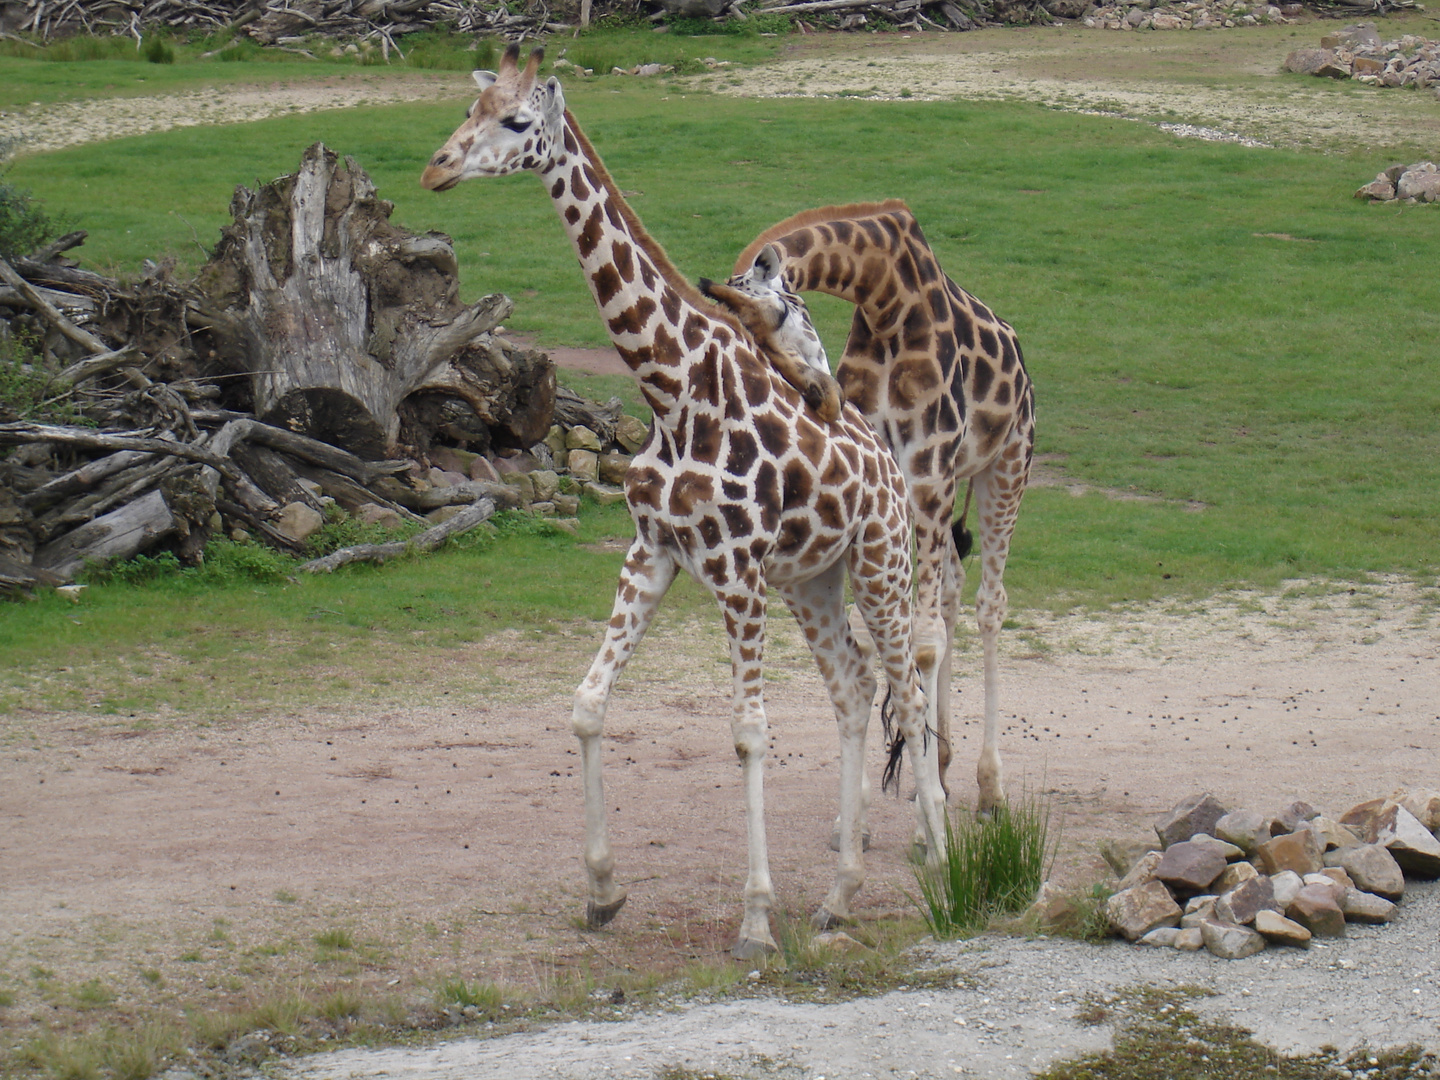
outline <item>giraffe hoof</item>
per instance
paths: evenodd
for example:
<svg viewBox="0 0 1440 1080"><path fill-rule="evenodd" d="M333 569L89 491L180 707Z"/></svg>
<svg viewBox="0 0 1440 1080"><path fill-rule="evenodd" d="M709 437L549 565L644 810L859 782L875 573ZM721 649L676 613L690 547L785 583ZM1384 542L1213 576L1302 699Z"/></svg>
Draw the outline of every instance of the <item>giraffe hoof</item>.
<svg viewBox="0 0 1440 1080"><path fill-rule="evenodd" d="M609 923L625 904L628 894L622 892L617 899L605 904L598 904L593 900L587 901L586 912L586 923L588 928L592 930L598 929Z"/></svg>
<svg viewBox="0 0 1440 1080"><path fill-rule="evenodd" d="M836 852L840 852L840 838L838 829L832 829L829 841L829 850ZM869 851L872 844L872 838L869 829L862 831L861 840L862 851Z"/></svg>
<svg viewBox="0 0 1440 1080"><path fill-rule="evenodd" d="M762 959L779 951L773 941L766 941L745 937L740 937L731 951L732 956L735 960L746 962Z"/></svg>
<svg viewBox="0 0 1440 1080"><path fill-rule="evenodd" d="M817 932L829 931L843 926L852 925L854 921L851 917L837 915L829 910L826 906L821 905L811 918L811 926Z"/></svg>

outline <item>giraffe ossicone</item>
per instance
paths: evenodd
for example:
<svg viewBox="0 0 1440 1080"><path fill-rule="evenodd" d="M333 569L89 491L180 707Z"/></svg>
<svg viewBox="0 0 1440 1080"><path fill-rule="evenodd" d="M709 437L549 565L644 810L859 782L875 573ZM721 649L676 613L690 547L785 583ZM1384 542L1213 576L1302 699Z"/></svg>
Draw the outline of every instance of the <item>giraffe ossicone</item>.
<svg viewBox="0 0 1440 1080"><path fill-rule="evenodd" d="M682 277L629 208L565 104L558 80L537 80L541 49L520 69L518 45L509 47L495 73L475 76L482 92L457 130L432 158L420 181L430 190L447 190L467 178L531 171L541 179L569 236L600 314L620 355L634 372L655 417L650 437L631 463L624 487L637 534L625 558L603 643L575 695L571 724L580 744L585 801L585 861L589 882L588 923L598 927L616 916L627 894L615 881L601 769L601 740L608 697L678 572L687 571L713 594L725 619L733 677L731 735L743 767L749 862L742 920L733 954L743 960L776 949L768 922L773 903L763 802L763 774L768 737L763 695L763 661L768 598L776 592L794 614L834 703L840 738L840 851L835 883L813 918L818 926L844 921L864 877L859 821L865 738L876 682L849 627L844 606L846 570L906 734L932 860L944 855L944 804L934 740L921 739L926 703L915 673L911 633L911 570L905 486L893 457L855 410L845 408L831 424L810 418L797 391L769 365L739 319L710 303Z"/></svg>

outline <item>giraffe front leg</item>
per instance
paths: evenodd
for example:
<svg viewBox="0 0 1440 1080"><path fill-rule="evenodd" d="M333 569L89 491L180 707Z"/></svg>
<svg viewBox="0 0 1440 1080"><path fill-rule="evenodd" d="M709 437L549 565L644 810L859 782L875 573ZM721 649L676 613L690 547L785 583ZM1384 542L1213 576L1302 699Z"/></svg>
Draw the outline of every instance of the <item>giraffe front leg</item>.
<svg viewBox="0 0 1440 1080"><path fill-rule="evenodd" d="M650 623L660 601L674 579L677 567L666 555L650 551L638 538L632 546L621 573L606 635L585 679L575 693L571 726L580 743L581 771L585 802L585 860L589 882L589 897L586 909L586 924L593 930L611 921L626 902L627 891L614 883L614 861L609 838L603 786L601 738L609 694Z"/></svg>
<svg viewBox="0 0 1440 1080"><path fill-rule="evenodd" d="M764 770L768 744L768 729L763 700L763 652L766 621L765 598L762 589L754 592L733 592L718 596L725 618L732 656L733 699L732 732L735 749L742 765L748 841L748 871L744 894L744 914L732 955L736 960L749 961L779 950L770 931L770 914L775 901L768 863L768 850L764 813Z"/></svg>

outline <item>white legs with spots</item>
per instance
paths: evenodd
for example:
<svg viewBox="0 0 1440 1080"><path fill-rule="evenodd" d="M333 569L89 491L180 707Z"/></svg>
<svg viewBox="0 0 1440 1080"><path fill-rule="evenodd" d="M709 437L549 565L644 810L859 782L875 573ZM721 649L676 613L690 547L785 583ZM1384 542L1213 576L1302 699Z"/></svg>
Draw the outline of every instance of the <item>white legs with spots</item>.
<svg viewBox="0 0 1440 1080"><path fill-rule="evenodd" d="M585 859L589 881L586 921L592 929L608 923L625 903L627 892L613 881L614 860L609 840L603 787L601 738L608 699L614 685L651 622L662 597L673 582L677 567L665 554L652 552L638 539L632 544L619 580L611 618L604 641L574 699L571 724L579 741L585 802Z"/></svg>

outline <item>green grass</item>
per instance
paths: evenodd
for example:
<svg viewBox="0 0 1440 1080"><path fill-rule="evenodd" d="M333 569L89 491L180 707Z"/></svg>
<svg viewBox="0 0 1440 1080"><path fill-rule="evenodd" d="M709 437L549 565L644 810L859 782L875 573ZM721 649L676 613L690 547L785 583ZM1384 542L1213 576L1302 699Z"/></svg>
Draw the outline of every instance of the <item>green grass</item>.
<svg viewBox="0 0 1440 1080"><path fill-rule="evenodd" d="M974 816L964 809L946 815L946 856L936 867L924 863L916 868L920 913L939 940L976 933L997 917L1018 914L1031 904L1053 861L1058 840L1051 835L1049 806L1031 796L1018 802L1000 804L987 819Z"/></svg>
<svg viewBox="0 0 1440 1080"><path fill-rule="evenodd" d="M639 213L688 274L725 274L734 253L766 224L807 205L897 195L908 198L950 273L1017 326L1038 391L1038 451L1068 478L1153 502L1033 491L1022 514L1009 577L1017 603L1108 604L1307 576L1350 578L1390 571L1425 577L1436 573L1431 510L1440 475L1439 283L1430 269L1440 230L1435 207L1370 208L1347 194L1387 160L1184 142L1141 125L1004 104L722 99L684 96L664 80L641 83L569 81L569 101ZM318 138L361 161L409 228L439 228L455 237L466 297L501 289L519 300L511 325L554 343L601 344L604 332L549 202L532 176L473 182L439 195L417 189L418 167L455 126L466 87L457 79L456 103L294 116L240 128L196 128L20 160L13 176L93 231L83 255L108 268L133 268L141 257L193 251L188 222L205 238L216 236L233 184L292 170L304 145ZM838 353L847 317L843 305L820 297L813 306L832 353ZM870 153L876 139L908 148L900 156Z"/></svg>

